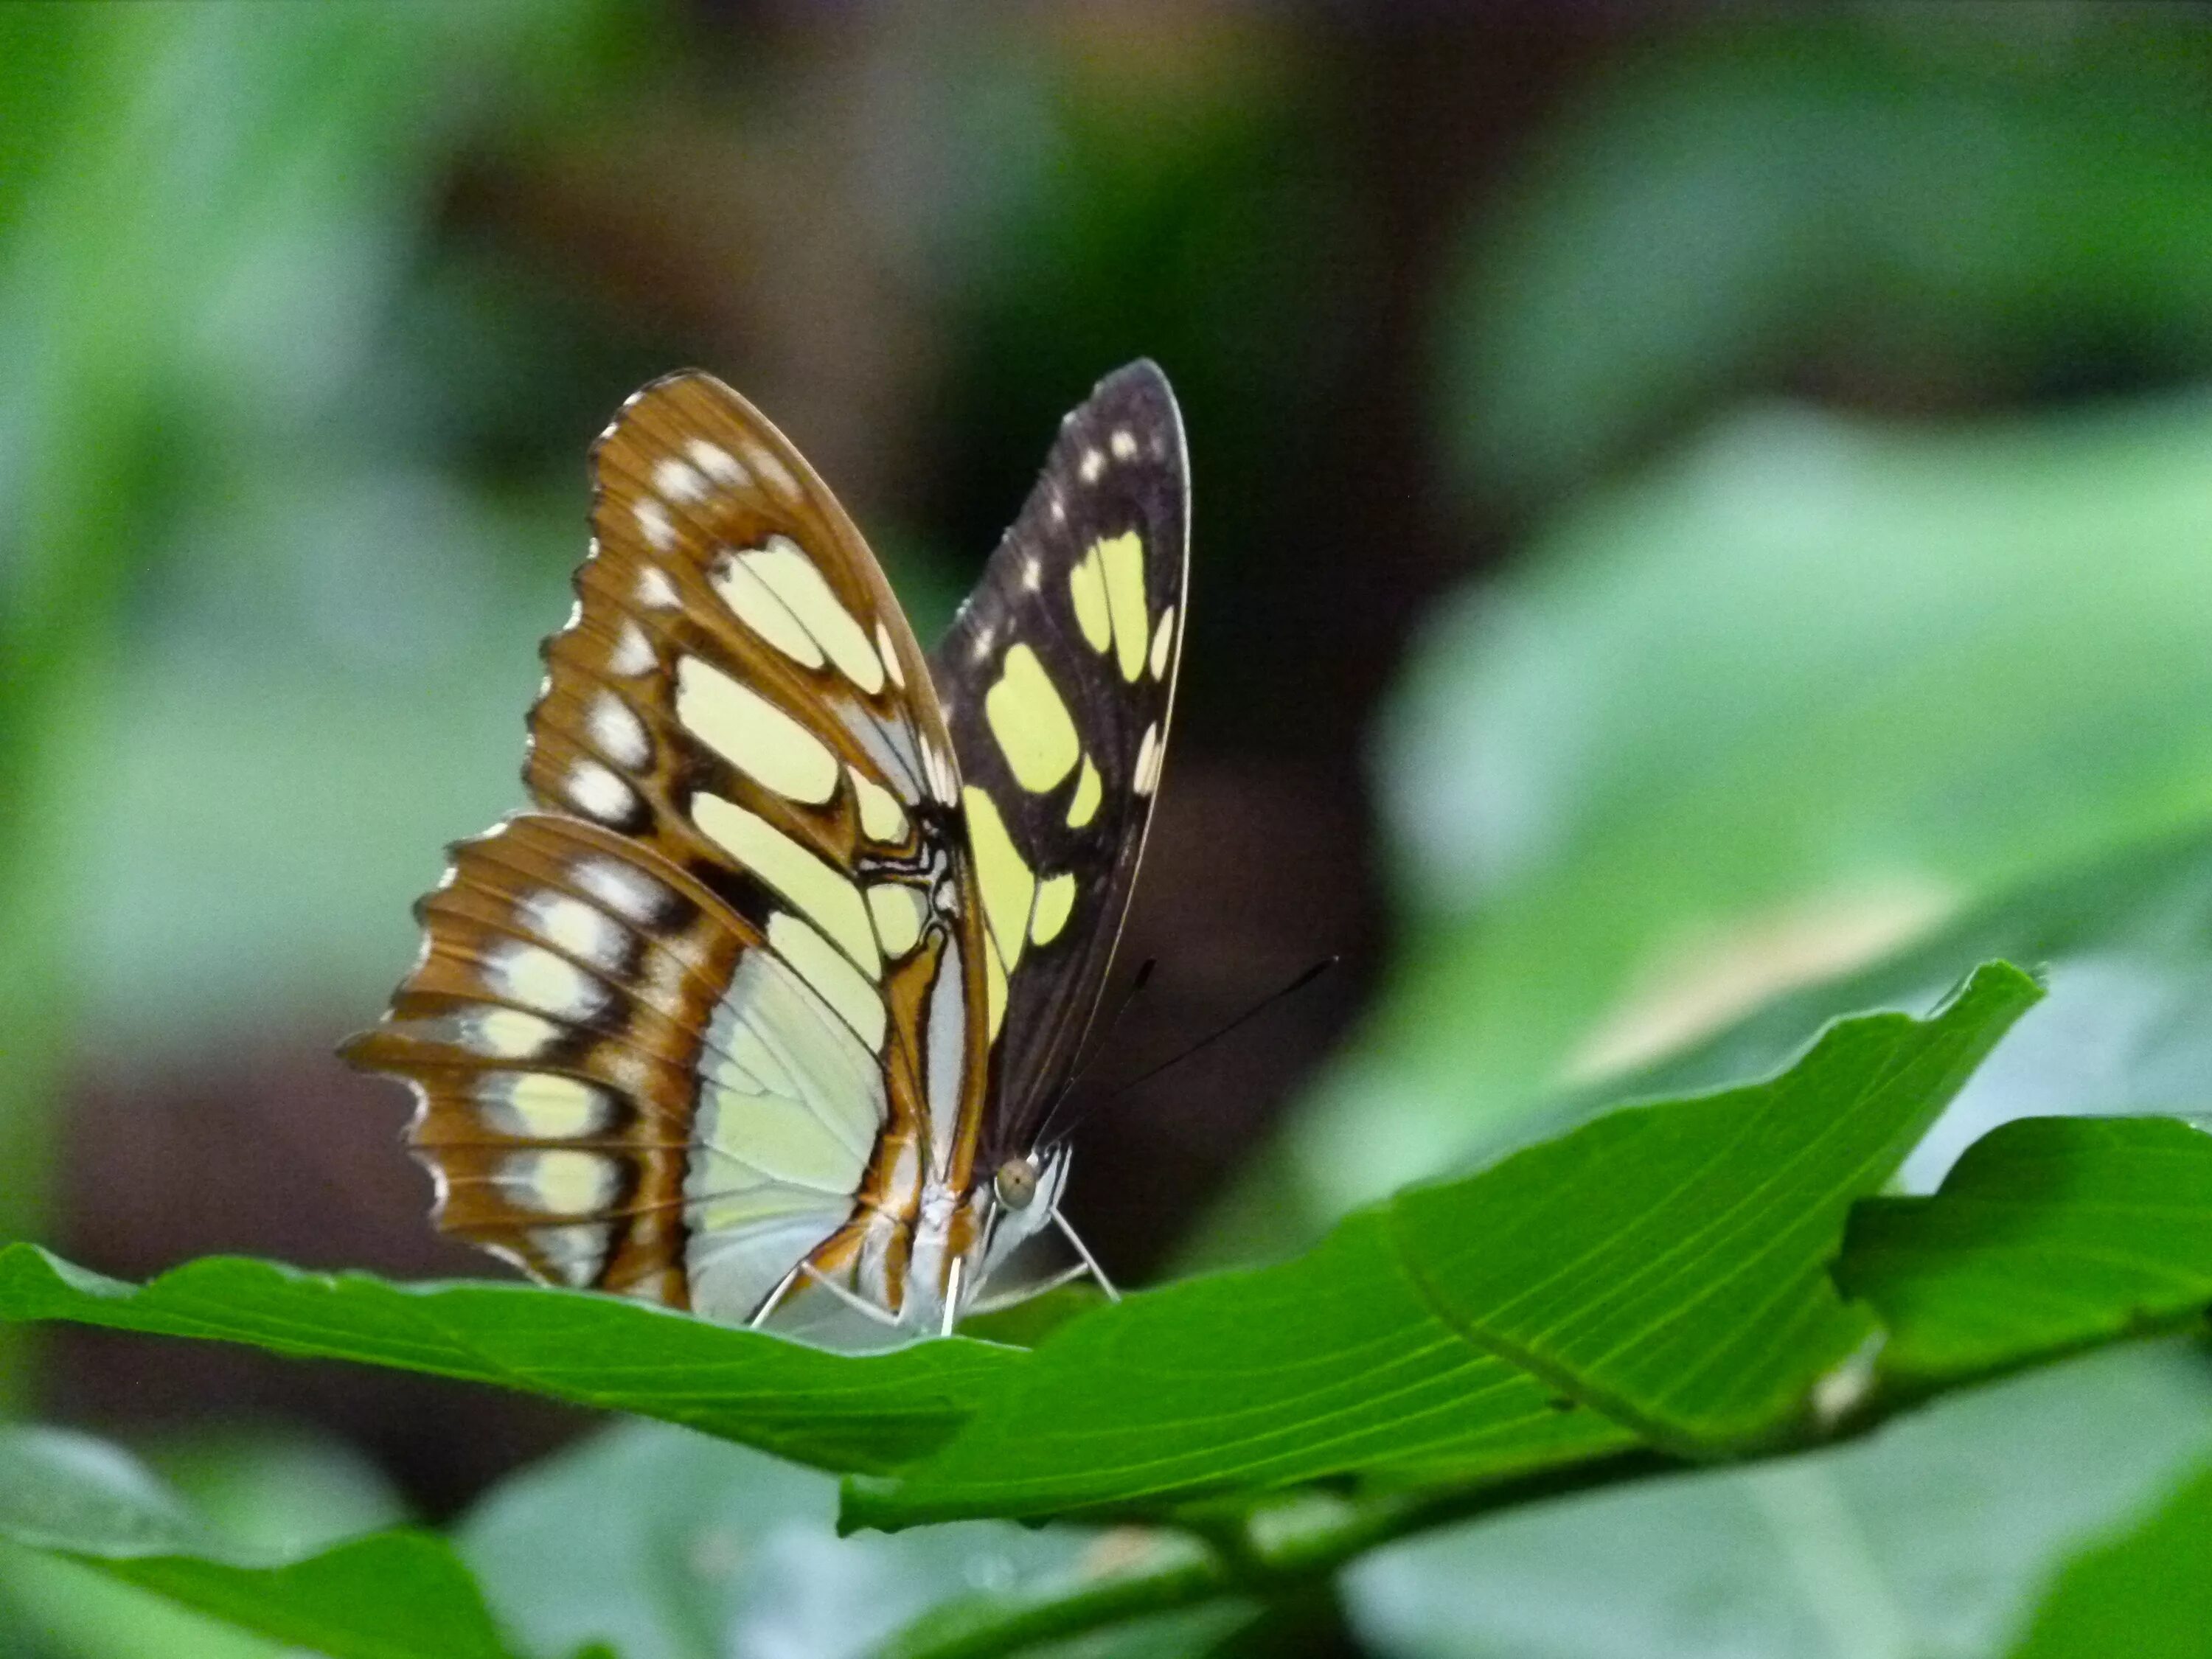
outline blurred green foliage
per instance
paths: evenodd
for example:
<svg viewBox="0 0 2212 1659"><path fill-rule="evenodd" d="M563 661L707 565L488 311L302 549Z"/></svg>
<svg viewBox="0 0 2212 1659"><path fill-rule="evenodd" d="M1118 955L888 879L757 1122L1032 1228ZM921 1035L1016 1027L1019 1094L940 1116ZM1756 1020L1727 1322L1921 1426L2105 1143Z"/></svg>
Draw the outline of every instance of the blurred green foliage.
<svg viewBox="0 0 2212 1659"><path fill-rule="evenodd" d="M1904 1659L1918 1655L2002 1656L2057 1565L2141 1512L2212 1449L2201 1357L2193 1346L2112 1354L1978 1394L1957 1396L1868 1442L1776 1467L1695 1474L1483 1522L1385 1551L1351 1573L1348 1593L1358 1627L1383 1653L1418 1659L1537 1653L1571 1659ZM2037 1654L2042 1659L2129 1649L2067 1646Z"/></svg>
<svg viewBox="0 0 2212 1659"><path fill-rule="evenodd" d="M396 297L413 278L438 167L487 119L541 120L595 45L588 6L432 8L404 28L375 7L318 8L272 27L265 8L15 9L9 26L44 46L9 64L50 88L49 55L71 70L76 95L51 94L54 139L5 240L0 332L17 362L0 416L0 474L17 481L9 493L6 750L11 832L23 845L8 858L9 939L47 939L46 995L75 986L122 1042L176 1033L278 987L310 1000L333 981L350 990L404 922L374 927L331 890L362 842L346 830L401 775L445 809L473 785L489 817L512 766L513 730L471 733L479 637L512 609L511 549L562 541L541 507L462 489L424 449L416 376L433 365L381 353ZM526 688L527 644L540 622L517 617L503 680ZM418 826L432 846L449 818L433 811Z"/></svg>
<svg viewBox="0 0 2212 1659"><path fill-rule="evenodd" d="M302 678L327 689L331 648L302 626L316 599L345 619L330 562L375 553L381 514L344 459L370 443L349 391L424 211L433 164L486 97L557 88L560 55L581 45L579 9L435 9L404 30L373 9L319 8L274 27L259 8L22 8L0 19L0 97L9 149L0 222L0 474L7 501L0 554L0 936L21 969L0 980L0 1237L40 1231L51 1099L88 984L106 989L91 1011L126 1038L177 1015L169 996L208 988L173 931L174 895L194 892L190 845L221 838L234 858L252 824L287 853L300 824L345 820L345 809L301 812L299 774L229 775L223 746L241 712L280 708ZM148 722L190 708L196 720L161 734L151 777L134 770ZM301 884L284 933L312 939L319 885ZM194 689L226 682L229 699L191 708ZM327 516L351 496L351 539ZM433 613L452 602L434 587L413 599ZM234 933L221 960L254 962Z"/></svg>
<svg viewBox="0 0 2212 1659"><path fill-rule="evenodd" d="M1382 738L1382 801L1399 836L1408 940L1371 1033L1322 1088L1290 1152L1325 1212L1388 1190L1532 1109L1561 1083L1615 1073L1705 1033L1778 990L1857 964L1982 900L2122 844L2170 835L2212 807L2212 507L2200 487L2212 423L2188 404L1941 434L1869 429L1802 410L1747 414L1645 481L1589 500L1548 532L1526 569L1442 612L1417 653Z"/></svg>
<svg viewBox="0 0 2212 1659"><path fill-rule="evenodd" d="M2201 1650L2212 1605L2200 1566L2208 1522L2212 1522L2212 1469L2200 1461L2199 1470L2147 1515L2069 1564L2048 1595L2017 1652L2017 1659L2066 1659L2103 1652L2123 1651L2142 1659L2180 1659Z"/></svg>
<svg viewBox="0 0 2212 1659"><path fill-rule="evenodd" d="M467 1517L459 1540L493 1604L536 1651L557 1655L592 1637L611 1641L625 1659L704 1659L708 1655L781 1652L855 1659L947 1594L1002 1589L1073 1569L1085 1543L1079 1534L975 1522L901 1535L836 1540L836 1491L833 1479L734 1447L714 1445L654 1425L626 1425L513 1482ZM592 1509L599 1524L586 1534L569 1523L579 1509Z"/></svg>
<svg viewBox="0 0 2212 1659"><path fill-rule="evenodd" d="M2203 122L2204 21L2197 8L2059 4L1983 8L1893 4L1825 15L1705 19L1653 51L1625 55L1547 132L1471 228L1441 333L1446 368L1437 386L1444 432L1469 486L1525 500L1558 497L1732 393L1792 382L1850 397L1877 389L1926 410L2102 392L2201 374L2212 364L2212 280L2201 253L2212 232L2212 132Z"/></svg>
<svg viewBox="0 0 2212 1659"><path fill-rule="evenodd" d="M376 1471L344 1449L291 1435L213 1431L152 1448L145 1468L105 1444L46 1431L0 1431L0 1462L9 1531L64 1552L76 1544L107 1550L128 1536L131 1553L208 1550L216 1539L246 1559L295 1556L398 1521L399 1502ZM155 1653L179 1659L260 1659L285 1651L283 1645L180 1606L168 1596L104 1576L93 1567L13 1544L0 1547L0 1637L11 1654L53 1652L89 1659L138 1659Z"/></svg>

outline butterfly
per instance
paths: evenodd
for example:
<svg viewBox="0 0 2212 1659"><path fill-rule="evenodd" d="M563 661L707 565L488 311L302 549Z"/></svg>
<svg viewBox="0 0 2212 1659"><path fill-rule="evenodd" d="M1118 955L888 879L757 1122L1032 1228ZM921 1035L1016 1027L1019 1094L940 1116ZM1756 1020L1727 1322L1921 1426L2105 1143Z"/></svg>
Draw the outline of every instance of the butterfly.
<svg viewBox="0 0 2212 1659"><path fill-rule="evenodd" d="M1162 770L1186 612L1188 475L1178 407L1158 367L1140 361L1109 375L1064 421L1036 484L937 650L927 658L860 532L793 445L737 392L696 370L655 380L631 398L592 447L592 537L568 622L541 647L548 672L529 716L526 810L453 848L444 878L416 907L425 939L382 1020L341 1049L352 1065L404 1079L417 1097L408 1142L434 1178L437 1224L555 1285L618 1292L730 1323L762 1322L787 1298L820 1290L890 1326L945 1333L1020 1243L1056 1223L1097 1271L1059 1212L1069 1152L1048 1124L1086 1042L1129 903Z"/></svg>

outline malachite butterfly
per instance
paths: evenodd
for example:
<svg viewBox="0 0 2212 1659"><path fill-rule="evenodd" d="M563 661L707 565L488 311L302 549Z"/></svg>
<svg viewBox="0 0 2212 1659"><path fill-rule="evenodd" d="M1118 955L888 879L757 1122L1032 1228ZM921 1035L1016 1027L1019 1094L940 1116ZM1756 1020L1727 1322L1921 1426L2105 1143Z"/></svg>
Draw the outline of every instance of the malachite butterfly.
<svg viewBox="0 0 2212 1659"><path fill-rule="evenodd" d="M418 1097L410 1144L434 1177L438 1224L553 1284L622 1292L729 1322L752 1322L817 1291L891 1325L947 1332L1018 1244L1056 1221L1069 1158L1045 1121L1077 1065L1127 909L1163 768L1186 610L1188 474L1178 409L1159 369L1142 361L1109 376L1064 422L1038 482L936 652L925 656L866 541L795 447L739 395L697 371L660 379L630 398L592 449L592 538L568 623L543 647L548 673L529 719L526 810L455 848L442 882L418 904L426 941L381 1023L345 1045L354 1065L405 1079Z"/></svg>

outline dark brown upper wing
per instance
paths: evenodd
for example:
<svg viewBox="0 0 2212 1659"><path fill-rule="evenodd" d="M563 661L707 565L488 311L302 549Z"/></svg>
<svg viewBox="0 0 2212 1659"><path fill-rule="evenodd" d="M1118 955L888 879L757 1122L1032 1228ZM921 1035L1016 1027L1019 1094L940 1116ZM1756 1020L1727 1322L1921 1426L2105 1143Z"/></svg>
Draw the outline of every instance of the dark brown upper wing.
<svg viewBox="0 0 2212 1659"><path fill-rule="evenodd" d="M1142 360L1109 375L1064 422L1038 483L930 663L963 778L963 808L991 937L992 1088L981 1167L1025 1152L1073 1063L1098 1000L1133 888L1164 755L1186 610L1188 481L1183 434L1173 394L1158 367Z"/></svg>

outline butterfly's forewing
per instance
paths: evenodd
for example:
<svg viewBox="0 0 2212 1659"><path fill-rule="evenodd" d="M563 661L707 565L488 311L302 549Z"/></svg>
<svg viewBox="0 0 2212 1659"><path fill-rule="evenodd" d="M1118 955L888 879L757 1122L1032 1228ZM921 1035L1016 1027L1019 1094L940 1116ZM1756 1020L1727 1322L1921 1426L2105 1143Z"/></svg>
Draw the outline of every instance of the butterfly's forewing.
<svg viewBox="0 0 2212 1659"><path fill-rule="evenodd" d="M422 1103L410 1139L439 1182L441 1224L557 1282L617 1289L741 1320L802 1257L893 1306L921 1168L965 1183L951 1165L985 1089L969 1015L986 994L979 915L958 826L957 772L924 661L895 599L856 530L791 445L743 400L711 377L691 373L657 382L633 398L595 447L594 538L569 623L546 643L547 683L532 713L526 781L538 807L457 848L448 878L420 907L428 939L384 1023L349 1045L349 1059L414 1083Z"/></svg>
<svg viewBox="0 0 2212 1659"><path fill-rule="evenodd" d="M963 801L991 943L987 962L993 1094L981 1151L983 1167L1024 1152L1075 1058L1097 1002L1133 887L1164 756L1186 608L1188 482L1181 419L1164 376L1146 361L1109 375L1065 422L1038 483L931 662L963 781Z"/></svg>

